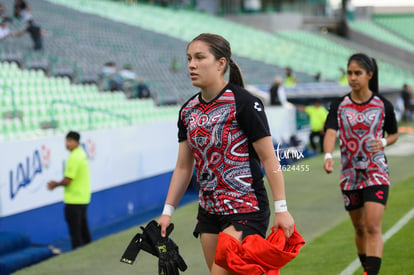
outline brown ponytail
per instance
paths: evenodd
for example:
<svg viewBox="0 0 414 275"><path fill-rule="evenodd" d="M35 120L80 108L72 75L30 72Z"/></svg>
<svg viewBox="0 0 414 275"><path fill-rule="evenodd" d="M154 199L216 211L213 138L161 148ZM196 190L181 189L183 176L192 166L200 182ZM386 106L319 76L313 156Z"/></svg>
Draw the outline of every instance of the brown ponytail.
<svg viewBox="0 0 414 275"><path fill-rule="evenodd" d="M373 70L373 75L369 82L369 87L371 91L375 94L378 94L379 92L378 75L378 69L376 61L374 58L371 58L374 69Z"/></svg>
<svg viewBox="0 0 414 275"><path fill-rule="evenodd" d="M240 69L238 65L231 59L229 61L230 72L229 70L229 82L235 84L239 86L244 87L244 82L242 74Z"/></svg>

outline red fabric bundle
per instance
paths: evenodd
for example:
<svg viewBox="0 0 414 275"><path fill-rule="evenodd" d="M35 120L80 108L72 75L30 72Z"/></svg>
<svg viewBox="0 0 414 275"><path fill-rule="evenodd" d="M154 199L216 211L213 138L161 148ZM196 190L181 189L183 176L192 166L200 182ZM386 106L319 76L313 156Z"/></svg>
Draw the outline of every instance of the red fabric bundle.
<svg viewBox="0 0 414 275"><path fill-rule="evenodd" d="M261 275L265 273L268 275L278 275L280 269L299 254L300 249L305 243L302 237L295 228L294 232L290 238L286 239L283 230L280 228L274 232L272 227L272 233L265 239L258 235L249 235L241 243L233 237L223 232L219 232L217 247L215 255L215 263L231 272L242 275Z"/></svg>

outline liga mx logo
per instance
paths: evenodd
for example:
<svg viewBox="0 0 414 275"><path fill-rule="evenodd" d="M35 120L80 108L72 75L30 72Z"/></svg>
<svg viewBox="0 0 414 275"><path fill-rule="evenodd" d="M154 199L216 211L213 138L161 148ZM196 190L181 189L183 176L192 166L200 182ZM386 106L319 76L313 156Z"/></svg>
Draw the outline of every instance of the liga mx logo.
<svg viewBox="0 0 414 275"><path fill-rule="evenodd" d="M50 164L51 152L51 150L44 145L43 146L42 144L41 149L42 167L46 169L48 169Z"/></svg>

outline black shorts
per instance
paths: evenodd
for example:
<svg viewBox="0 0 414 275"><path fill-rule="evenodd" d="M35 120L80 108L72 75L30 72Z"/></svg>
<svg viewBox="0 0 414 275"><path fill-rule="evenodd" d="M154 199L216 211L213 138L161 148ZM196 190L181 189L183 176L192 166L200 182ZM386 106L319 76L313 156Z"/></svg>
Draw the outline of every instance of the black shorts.
<svg viewBox="0 0 414 275"><path fill-rule="evenodd" d="M270 212L269 208L257 212L249 213L245 213L226 215L221 215L211 214L199 206L197 218L197 223L194 230L193 235L197 238L200 233L208 233L217 234L221 232L226 228L231 225L233 225L237 231L242 231L242 239L249 235L258 234L265 238L267 230L269 223Z"/></svg>
<svg viewBox="0 0 414 275"><path fill-rule="evenodd" d="M342 190L345 208L348 212L349 211L355 210L363 207L365 202L376 202L381 204L386 205L389 191L389 185L376 185L361 189L346 191L347 190Z"/></svg>

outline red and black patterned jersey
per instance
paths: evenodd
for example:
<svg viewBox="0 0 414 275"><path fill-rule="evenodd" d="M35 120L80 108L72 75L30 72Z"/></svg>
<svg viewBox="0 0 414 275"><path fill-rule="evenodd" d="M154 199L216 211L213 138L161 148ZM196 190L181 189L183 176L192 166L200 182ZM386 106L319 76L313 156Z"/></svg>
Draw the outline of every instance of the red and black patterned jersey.
<svg viewBox="0 0 414 275"><path fill-rule="evenodd" d="M212 102L204 102L200 93L196 94L183 105L180 111L178 125L179 130L178 135L179 142L187 140L195 160L196 176L199 186L199 197L201 207L211 214L225 215L239 213L246 213L259 211L264 207L268 207L268 201L263 181L263 175L260 162L256 153L253 148L252 143L271 134L268 125L262 102L242 88L229 83Z"/></svg>
<svg viewBox="0 0 414 275"><path fill-rule="evenodd" d="M339 131L339 137L341 156L341 164L342 168L340 180L340 185L343 190L353 190L363 188L374 185L389 185L388 167L385 155L383 149L375 153L370 152L368 145L370 140L383 138L386 131L389 134L397 133L397 124L392 104L382 96L373 94L371 98L366 102L360 104L354 102L349 94L333 102L331 105L325 127Z"/></svg>

